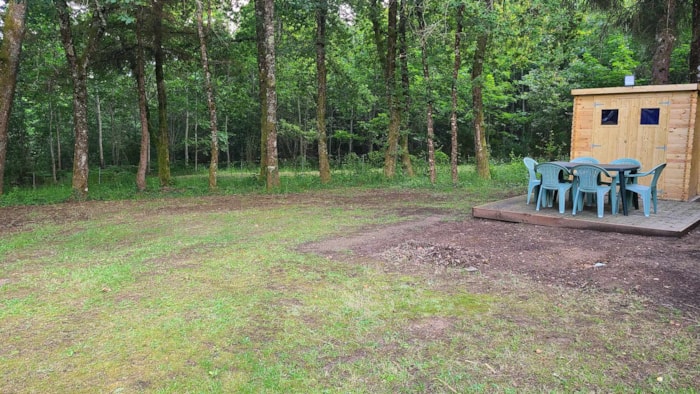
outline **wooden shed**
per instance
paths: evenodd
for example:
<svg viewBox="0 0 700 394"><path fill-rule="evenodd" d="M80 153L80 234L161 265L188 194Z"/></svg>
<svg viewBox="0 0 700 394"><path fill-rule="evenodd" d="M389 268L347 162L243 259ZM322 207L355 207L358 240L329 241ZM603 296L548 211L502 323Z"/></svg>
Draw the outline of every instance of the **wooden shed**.
<svg viewBox="0 0 700 394"><path fill-rule="evenodd" d="M584 89L575 89L571 92L574 97L571 144L571 158L590 156L605 162L624 157L641 160L643 172L660 163L666 162L667 166L658 182L659 198L680 201L689 201L700 197L700 114L697 110L699 90L699 84L678 84ZM640 182L648 184L649 179Z"/></svg>

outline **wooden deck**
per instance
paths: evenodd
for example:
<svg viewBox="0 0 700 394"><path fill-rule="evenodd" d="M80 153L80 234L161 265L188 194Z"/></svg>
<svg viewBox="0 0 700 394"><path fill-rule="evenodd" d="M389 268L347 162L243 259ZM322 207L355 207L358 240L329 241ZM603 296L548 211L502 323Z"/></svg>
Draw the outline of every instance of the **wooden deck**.
<svg viewBox="0 0 700 394"><path fill-rule="evenodd" d="M479 218L556 227L562 227L655 236L672 236L679 237L685 234L700 223L700 202L658 201L658 214L653 214L653 207L650 217L645 217L642 209L631 207L627 217L621 214L613 215L607 209L603 218L598 218L594 206L586 206L582 212L578 212L575 216L571 214L571 204L568 200L567 208L564 214L559 214L557 203L551 208L541 208L539 212L535 210L535 203L526 204L526 199L524 195L473 207L472 213L475 218Z"/></svg>

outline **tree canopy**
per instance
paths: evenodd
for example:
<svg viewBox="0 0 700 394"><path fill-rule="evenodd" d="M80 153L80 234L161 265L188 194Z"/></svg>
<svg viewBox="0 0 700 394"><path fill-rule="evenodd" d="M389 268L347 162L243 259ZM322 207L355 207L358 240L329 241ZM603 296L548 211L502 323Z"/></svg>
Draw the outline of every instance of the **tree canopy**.
<svg viewBox="0 0 700 394"><path fill-rule="evenodd" d="M581 0L538 0L486 2L482 0L409 0L382 2L347 0L278 0L274 2L274 38L276 109L276 147L280 165L319 166L319 134L332 168L359 156L380 167L390 157L405 153L415 161L428 161L428 141L438 153L451 153L452 85L456 88L457 155L460 163L475 161L475 141L485 141L489 161L515 156L558 157L568 155L571 124L571 88L622 86L625 75L634 74L639 85L657 82L664 66L668 75L661 83L696 82L697 32L692 1L601 2ZM149 170L157 166L163 186L168 184L169 169L211 165L213 155L221 155L220 165L259 166L265 162L261 136L261 86L258 60L259 48L254 1L202 1L207 28L198 33L196 3L167 0L93 0L81 2L30 2L13 106L7 130L5 185L22 185L39 176L47 181L77 175L69 165L85 149L87 164L133 167L146 160ZM84 94L71 75L85 76L85 131L77 132L82 123L75 96ZM464 30L458 35L462 65L453 76L458 8ZM650 13L663 8L672 24L646 23ZM137 83L139 55L144 63L142 96ZM210 117L208 93L215 95L217 116ZM70 32L75 57L72 67L66 33ZM318 66L319 40L323 41L323 68ZM323 36L319 38L319 10L323 10ZM0 2L0 17L7 13L7 4ZM432 115L430 139L427 131L428 113ZM403 22L404 37L394 37ZM202 67L202 54L208 57L206 69ZM324 106L319 125L319 104Z"/></svg>

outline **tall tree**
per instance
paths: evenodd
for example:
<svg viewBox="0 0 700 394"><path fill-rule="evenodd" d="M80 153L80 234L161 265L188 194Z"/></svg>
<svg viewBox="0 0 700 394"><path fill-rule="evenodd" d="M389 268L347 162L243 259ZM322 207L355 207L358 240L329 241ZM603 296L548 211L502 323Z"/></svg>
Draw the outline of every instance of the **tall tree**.
<svg viewBox="0 0 700 394"><path fill-rule="evenodd" d="M663 8L663 12L657 23L655 36L656 46L652 61L652 84L668 84L670 80L670 70L671 56L677 36L676 27L677 22L676 17L676 0L666 0Z"/></svg>
<svg viewBox="0 0 700 394"><path fill-rule="evenodd" d="M70 71L73 88L73 111L75 134L75 140L72 187L73 197L83 199L87 197L88 191L88 175L89 171L88 154L88 94L87 89L88 67L91 56L95 51L98 43L104 32L105 22L102 9L97 2L90 2L89 8L91 13L91 18L85 45L82 54L77 53L74 41L71 19L71 11L65 0L55 0L57 10L62 41Z"/></svg>
<svg viewBox="0 0 700 394"><path fill-rule="evenodd" d="M268 129L267 122L267 107L266 103L267 97L267 88L265 64L266 47L264 42L265 32L265 14L264 2L261 0L254 0L255 14L256 42L258 74L258 100L260 107L260 174L259 179L266 182L267 174L267 133Z"/></svg>
<svg viewBox="0 0 700 394"><path fill-rule="evenodd" d="M457 108L458 77L461 66L461 39L463 27L463 17L465 6L463 3L457 5L456 14L456 26L454 46L454 63L452 77L451 100L451 115L450 119L451 133L451 169L452 181L455 186L458 182L458 139Z"/></svg>
<svg viewBox="0 0 700 394"><path fill-rule="evenodd" d="M7 6L2 33L2 43L0 47L0 194L3 194L4 175L8 143L8 130L11 111L14 97L23 39L24 37L27 6L27 2L10 0Z"/></svg>
<svg viewBox="0 0 700 394"><path fill-rule="evenodd" d="M317 119L318 141L319 169L321 183L328 183L331 179L331 175L328 154L326 124L326 108L327 86L326 53L326 29L328 8L328 4L327 0L318 0L315 16L316 18L316 59L317 81Z"/></svg>
<svg viewBox="0 0 700 394"><path fill-rule="evenodd" d="M259 48L258 55L263 58L259 60L261 87L264 87L264 97L261 96L261 105L263 117L262 124L262 142L265 146L265 155L260 159L264 164L266 186L268 190L278 189L280 185L277 146L277 99L275 65L275 33L274 0L255 0L256 16L260 27L256 29L260 35L257 39Z"/></svg>
<svg viewBox="0 0 700 394"><path fill-rule="evenodd" d="M99 165L101 169L105 168L104 152L103 145L103 137L102 116L101 103L99 93L99 91L96 91L95 94L96 110L96 114L98 127L98 139L99 161Z"/></svg>
<svg viewBox="0 0 700 394"><path fill-rule="evenodd" d="M169 137L167 107L167 96L164 72L163 67L165 61L165 57L163 47L163 36L164 0L153 0L153 18L154 62L158 102L158 134L156 140L156 146L158 165L158 174L161 186L167 186L171 183L170 160L169 152L170 146Z"/></svg>
<svg viewBox="0 0 700 394"><path fill-rule="evenodd" d="M404 111L405 115L403 118L404 122L408 127L409 121L409 117L411 109L411 103L409 79L408 60L407 28L408 18L408 11L407 0L401 0L399 8L399 15L400 13L398 28L399 50L399 55L401 70L401 80L402 92L401 97L404 104ZM414 173L411 161L409 149L409 126L401 135L401 156L403 166L408 176L413 177Z"/></svg>
<svg viewBox="0 0 700 394"><path fill-rule="evenodd" d="M427 143L429 171L429 176L431 184L435 184L436 180L435 152L434 143L435 133L434 135L433 112L433 105L434 101L427 55L427 31L424 14L424 5L423 0L418 0L416 7L416 14L419 25L419 32L421 52L421 59L425 84L427 131Z"/></svg>
<svg viewBox="0 0 700 394"><path fill-rule="evenodd" d="M488 22L482 24L482 31L478 33L471 74L472 84L472 101L474 117L473 119L474 139L477 173L481 179L490 179L489 156L486 138L484 119L483 88L483 72L489 38L489 29ZM493 0L484 0L486 8L486 15L492 12L493 6Z"/></svg>
<svg viewBox="0 0 700 394"><path fill-rule="evenodd" d="M219 150L218 145L217 120L216 104L215 102L213 86L211 79L206 42L206 36L204 32L202 13L203 13L201 0L196 0L197 12L197 26L200 45L201 59L205 80L205 88L207 96L207 104L210 116L211 142L211 155L209 171L209 185L210 189L215 189L217 185L218 154Z"/></svg>
<svg viewBox="0 0 700 394"><path fill-rule="evenodd" d="M379 59L383 69L384 78L389 115L389 122L384 164L384 175L388 178L394 177L395 173L401 121L399 102L397 98L396 79L396 62L398 31L397 26L398 0L388 0L388 22L386 35L382 32L380 17L383 4L377 0L372 0L370 14L374 32L374 37Z"/></svg>
<svg viewBox="0 0 700 394"><path fill-rule="evenodd" d="M145 72L144 34L143 29L145 18L145 6L138 5L136 12L136 40L137 40L134 72L136 80L138 95L139 116L141 135L139 161L136 179L137 188L140 192L146 190L147 185L146 180L146 176L149 158L148 154L150 150L150 134L148 120L148 108L146 91Z"/></svg>

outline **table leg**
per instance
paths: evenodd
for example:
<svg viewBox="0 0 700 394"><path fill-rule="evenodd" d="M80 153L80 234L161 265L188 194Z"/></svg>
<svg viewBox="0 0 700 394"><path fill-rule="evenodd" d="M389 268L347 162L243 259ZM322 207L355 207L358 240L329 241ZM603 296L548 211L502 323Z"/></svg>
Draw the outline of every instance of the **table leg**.
<svg viewBox="0 0 700 394"><path fill-rule="evenodd" d="M626 181L624 173L624 171L620 171L618 176L619 181L620 185L620 192L622 203L622 207L623 215L626 216L628 215L628 209L626 199Z"/></svg>

